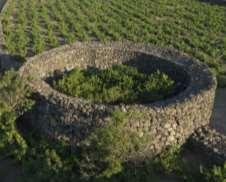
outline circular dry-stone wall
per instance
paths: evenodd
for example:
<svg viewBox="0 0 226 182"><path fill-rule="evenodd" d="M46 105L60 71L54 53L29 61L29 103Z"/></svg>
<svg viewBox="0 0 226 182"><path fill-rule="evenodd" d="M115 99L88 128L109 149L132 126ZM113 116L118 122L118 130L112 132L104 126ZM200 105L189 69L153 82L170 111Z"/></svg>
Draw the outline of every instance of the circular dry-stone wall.
<svg viewBox="0 0 226 182"><path fill-rule="evenodd" d="M106 44L96 43L78 43L61 47L28 59L26 63L20 70L20 75L31 77L29 83L35 93L37 100L35 107L27 116L33 125L43 134L49 137L66 140L70 142L74 146L78 145L80 141L90 133L91 129L103 126L112 111L116 109L120 109L124 112L129 111L143 113L142 118L130 117L127 125L128 129L136 130L141 138L147 133L150 139L143 153L152 156L158 153L167 146L176 145L182 145L189 136L198 128L209 123L210 118L212 111L216 86L216 81L207 66L188 56L174 50L157 48L150 45L146 45L127 43L110 43ZM76 67L83 69L88 67L107 68L114 64L128 64L136 67L146 73L158 69L168 74L177 82L184 83L178 89L178 93L167 99L147 104L131 104L127 105L123 104L118 105L96 104L80 98L71 97L61 93L53 89L47 80L55 75L69 71Z"/></svg>

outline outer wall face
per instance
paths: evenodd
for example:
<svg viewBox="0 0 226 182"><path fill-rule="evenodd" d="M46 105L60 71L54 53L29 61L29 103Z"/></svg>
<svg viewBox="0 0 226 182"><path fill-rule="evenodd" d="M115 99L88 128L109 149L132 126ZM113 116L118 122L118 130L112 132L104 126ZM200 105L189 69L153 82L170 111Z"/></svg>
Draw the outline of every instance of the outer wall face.
<svg viewBox="0 0 226 182"><path fill-rule="evenodd" d="M78 42L72 45L61 47L31 58L27 62L20 70L20 74L24 76L30 76L34 79L28 83L37 94L37 103L34 109L27 116L33 125L48 137L67 140L75 147L83 138L89 134L91 129L103 126L109 116L109 113L118 108L124 111L131 111L143 113L143 117L130 117L127 128L138 131L140 136L148 134L150 139L146 147L138 156L147 156L151 157L159 152L167 146L172 145L182 145L185 141L196 129L209 123L210 118L212 111L216 86L216 81L210 72L207 66L185 55L173 50L157 48L150 45L135 45L131 43L110 43L106 44L94 43L80 43ZM92 66L103 68L109 67L113 64L121 64L121 63L135 66L143 71L147 72L157 68L166 72L176 80L184 82L184 88L179 88L177 95L168 99L149 104L115 105L93 104L82 99L69 97L54 90L45 80L53 75L57 72L63 72L71 70L75 67L85 68Z"/></svg>

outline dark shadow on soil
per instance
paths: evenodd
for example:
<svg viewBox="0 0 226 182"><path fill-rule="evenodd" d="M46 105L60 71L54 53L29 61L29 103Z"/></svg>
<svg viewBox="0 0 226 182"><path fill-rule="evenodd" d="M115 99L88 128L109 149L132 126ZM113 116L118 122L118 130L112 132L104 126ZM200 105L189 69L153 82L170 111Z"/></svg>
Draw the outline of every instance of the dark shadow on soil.
<svg viewBox="0 0 226 182"><path fill-rule="evenodd" d="M215 5L226 6L226 0L199 0L202 2L208 3L212 5Z"/></svg>
<svg viewBox="0 0 226 182"><path fill-rule="evenodd" d="M7 159L1 160L0 161L0 181L3 182L21 182L23 181L22 179L22 175L23 177L22 171L19 164L12 159L8 158Z"/></svg>
<svg viewBox="0 0 226 182"><path fill-rule="evenodd" d="M11 69L16 70L17 70L24 64L25 60L26 59L22 57L17 55L8 55L10 54L2 53L0 51L0 72L3 72Z"/></svg>

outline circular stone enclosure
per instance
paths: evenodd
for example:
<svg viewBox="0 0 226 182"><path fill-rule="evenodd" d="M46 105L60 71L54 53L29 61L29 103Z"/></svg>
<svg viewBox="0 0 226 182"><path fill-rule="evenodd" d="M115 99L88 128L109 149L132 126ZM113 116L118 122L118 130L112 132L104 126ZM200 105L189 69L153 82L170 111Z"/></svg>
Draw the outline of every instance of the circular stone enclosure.
<svg viewBox="0 0 226 182"><path fill-rule="evenodd" d="M112 112L116 109L125 111L143 113L141 118L133 117L129 117L127 125L128 129L138 132L139 136L141 137L147 134L150 138L144 150L140 153L144 156L152 157L162 151L165 147L175 145L182 145L185 141L196 129L209 123L212 112L216 86L216 81L206 65L186 55L171 49L163 49L148 45L118 42L103 44L94 42L92 43L83 43L77 42L76 44L60 47L28 59L24 66L23 65L19 71L23 77L31 77L28 83L36 94L36 104L32 110L26 114L27 119L31 122L32 126L36 128L43 134L51 138L58 139L62 139L70 142L72 146L77 146L85 137L89 135L92 129L99 127L103 127ZM181 83L177 90L176 94L164 100L146 104L138 104L136 103L127 105L123 104L116 105L102 104L96 104L80 98L71 97L64 94L60 93L51 87L46 80L55 76L71 70L76 67L83 69L90 67L95 67L104 69L112 66L114 64L127 64L135 67L139 70L148 74L150 72L157 69L164 72L174 79L176 82Z"/></svg>

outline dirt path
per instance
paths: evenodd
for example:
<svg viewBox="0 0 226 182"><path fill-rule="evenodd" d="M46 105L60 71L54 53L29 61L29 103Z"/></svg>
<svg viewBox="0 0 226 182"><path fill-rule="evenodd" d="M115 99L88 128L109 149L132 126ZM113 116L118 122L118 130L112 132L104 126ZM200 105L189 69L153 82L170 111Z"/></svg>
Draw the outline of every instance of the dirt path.
<svg viewBox="0 0 226 182"><path fill-rule="evenodd" d="M226 135L226 89L218 89L217 92L216 96L214 109L211 122L211 126L217 130L225 135Z"/></svg>

